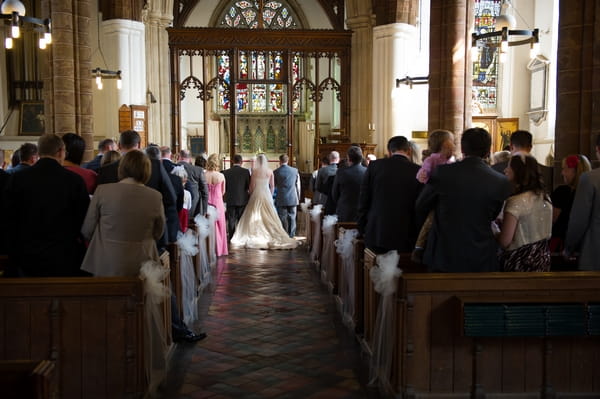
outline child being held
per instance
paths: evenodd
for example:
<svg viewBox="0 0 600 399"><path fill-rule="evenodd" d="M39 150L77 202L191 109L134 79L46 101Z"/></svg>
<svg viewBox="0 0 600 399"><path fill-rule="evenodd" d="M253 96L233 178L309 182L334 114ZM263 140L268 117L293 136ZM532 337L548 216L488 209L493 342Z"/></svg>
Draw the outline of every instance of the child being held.
<svg viewBox="0 0 600 399"><path fill-rule="evenodd" d="M455 151L454 136L450 131L444 130L435 130L429 135L428 142L428 150L429 155L423 160L423 164L417 173L416 178L422 183L427 183L431 174L438 165L447 164L455 162L454 151ZM411 258L413 262L422 263L422 255L433 220L433 210L428 215L421 229Z"/></svg>

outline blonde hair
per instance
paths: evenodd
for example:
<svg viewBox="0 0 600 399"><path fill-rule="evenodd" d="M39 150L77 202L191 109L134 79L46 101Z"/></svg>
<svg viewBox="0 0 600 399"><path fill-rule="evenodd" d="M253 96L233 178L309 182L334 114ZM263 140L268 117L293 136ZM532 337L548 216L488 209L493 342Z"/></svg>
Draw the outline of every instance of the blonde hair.
<svg viewBox="0 0 600 399"><path fill-rule="evenodd" d="M207 161L206 168L209 171L219 171L219 161L218 156L216 153L210 155Z"/></svg>
<svg viewBox="0 0 600 399"><path fill-rule="evenodd" d="M446 140L454 140L454 136L453 133L447 130L443 130L439 129L440 130L435 130L429 134L428 143L429 150L433 153L439 153L442 149L443 145Z"/></svg>

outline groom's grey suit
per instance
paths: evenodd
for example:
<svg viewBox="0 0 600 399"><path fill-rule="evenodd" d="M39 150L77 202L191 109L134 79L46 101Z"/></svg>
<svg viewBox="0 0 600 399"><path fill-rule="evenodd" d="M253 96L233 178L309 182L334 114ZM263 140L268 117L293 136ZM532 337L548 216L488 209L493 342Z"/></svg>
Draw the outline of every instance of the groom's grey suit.
<svg viewBox="0 0 600 399"><path fill-rule="evenodd" d="M283 164L274 171L274 181L276 190L275 205L283 227L290 237L294 238L296 231L296 213L299 202L300 194L300 180L298 170L285 164Z"/></svg>

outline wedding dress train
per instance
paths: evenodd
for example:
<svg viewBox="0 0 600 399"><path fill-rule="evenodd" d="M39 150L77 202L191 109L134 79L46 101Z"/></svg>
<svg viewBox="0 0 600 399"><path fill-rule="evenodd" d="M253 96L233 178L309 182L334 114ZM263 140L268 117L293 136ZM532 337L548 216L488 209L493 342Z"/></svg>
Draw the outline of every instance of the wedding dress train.
<svg viewBox="0 0 600 399"><path fill-rule="evenodd" d="M251 195L247 205L236 227L235 233L230 242L233 248L281 249L292 249L297 247L296 239L290 238L282 226L274 206L272 195L269 188L269 178L257 178L254 190Z"/></svg>

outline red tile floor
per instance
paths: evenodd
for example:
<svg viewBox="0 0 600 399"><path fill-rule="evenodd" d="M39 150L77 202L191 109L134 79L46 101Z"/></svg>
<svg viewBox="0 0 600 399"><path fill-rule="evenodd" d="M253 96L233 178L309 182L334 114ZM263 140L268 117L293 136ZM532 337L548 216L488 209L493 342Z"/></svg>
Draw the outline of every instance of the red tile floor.
<svg viewBox="0 0 600 399"><path fill-rule="evenodd" d="M368 367L360 355L359 344L341 323L331 297L319 280L317 272L308 260L308 252L303 248L285 251L247 250L233 251L229 256L221 258L215 272L213 286L206 290L202 298L201 320L194 330L208 333L207 339L195 344L178 344L172 357L170 370L159 395L162 398L362 398L379 398L377 390L367 387Z"/></svg>

